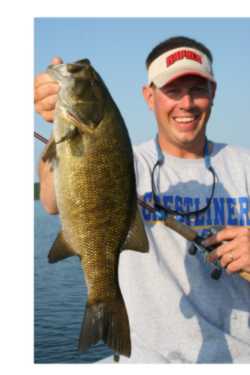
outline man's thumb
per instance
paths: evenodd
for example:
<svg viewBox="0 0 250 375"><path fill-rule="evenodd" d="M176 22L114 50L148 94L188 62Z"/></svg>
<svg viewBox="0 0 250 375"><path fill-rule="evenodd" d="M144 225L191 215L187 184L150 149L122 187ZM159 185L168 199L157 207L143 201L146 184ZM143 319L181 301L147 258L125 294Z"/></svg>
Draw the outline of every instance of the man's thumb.
<svg viewBox="0 0 250 375"><path fill-rule="evenodd" d="M63 60L59 57L54 57L51 62L51 64L55 65L58 64L62 64L63 62Z"/></svg>

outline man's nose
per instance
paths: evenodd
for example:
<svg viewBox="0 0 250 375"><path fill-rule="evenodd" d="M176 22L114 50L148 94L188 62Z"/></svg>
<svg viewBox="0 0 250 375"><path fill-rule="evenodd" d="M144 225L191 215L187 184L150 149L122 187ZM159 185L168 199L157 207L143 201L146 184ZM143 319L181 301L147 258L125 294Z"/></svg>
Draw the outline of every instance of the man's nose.
<svg viewBox="0 0 250 375"><path fill-rule="evenodd" d="M179 102L181 108L186 110L192 108L193 106L193 98L191 94L187 92L184 94L183 94L180 100L180 104Z"/></svg>

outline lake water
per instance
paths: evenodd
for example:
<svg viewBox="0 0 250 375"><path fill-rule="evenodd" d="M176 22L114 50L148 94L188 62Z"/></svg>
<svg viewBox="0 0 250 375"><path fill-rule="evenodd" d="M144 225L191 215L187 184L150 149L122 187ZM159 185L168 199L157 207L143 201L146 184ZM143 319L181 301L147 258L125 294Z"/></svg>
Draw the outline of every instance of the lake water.
<svg viewBox="0 0 250 375"><path fill-rule="evenodd" d="M35 345L34 358L35 363L91 363L106 357L112 355L112 351L108 347L101 343L94 346L84 353L80 353L77 348L79 335L83 317L84 309L87 297L87 290L85 285L83 272L78 257L71 257L54 264L48 264L47 255L51 246L59 231L60 225L58 216L49 215L43 210L39 201L35 201L35 247L34 251L35 257L35 272L34 319L35 323L34 338Z"/></svg>

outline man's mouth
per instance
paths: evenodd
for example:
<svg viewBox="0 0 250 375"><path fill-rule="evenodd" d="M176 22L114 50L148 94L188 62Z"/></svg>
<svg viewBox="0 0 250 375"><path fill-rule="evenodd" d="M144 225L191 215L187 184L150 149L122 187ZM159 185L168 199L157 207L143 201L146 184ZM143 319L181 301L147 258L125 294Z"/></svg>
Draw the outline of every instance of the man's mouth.
<svg viewBox="0 0 250 375"><path fill-rule="evenodd" d="M182 124L182 123L186 124L193 123L197 120L199 116L197 114L196 116L192 115L193 116L174 116L173 119L178 123Z"/></svg>

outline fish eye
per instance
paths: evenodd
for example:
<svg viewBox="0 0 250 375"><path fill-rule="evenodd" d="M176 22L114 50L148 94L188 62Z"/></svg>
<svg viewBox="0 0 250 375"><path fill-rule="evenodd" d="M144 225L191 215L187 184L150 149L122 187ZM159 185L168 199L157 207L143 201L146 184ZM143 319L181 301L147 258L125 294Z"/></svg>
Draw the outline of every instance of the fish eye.
<svg viewBox="0 0 250 375"><path fill-rule="evenodd" d="M82 65L75 63L71 64L67 64L67 71L70 73L76 73L82 70Z"/></svg>

